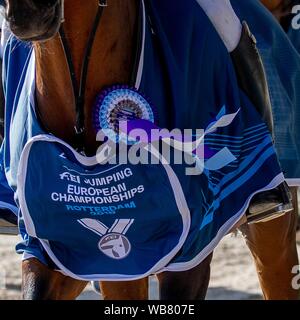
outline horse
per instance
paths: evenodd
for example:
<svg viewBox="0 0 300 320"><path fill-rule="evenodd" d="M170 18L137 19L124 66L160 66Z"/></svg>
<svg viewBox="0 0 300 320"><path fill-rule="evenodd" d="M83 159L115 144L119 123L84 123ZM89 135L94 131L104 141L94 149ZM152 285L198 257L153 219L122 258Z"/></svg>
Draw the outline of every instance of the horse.
<svg viewBox="0 0 300 320"><path fill-rule="evenodd" d="M75 120L73 90L65 57L57 31L61 24L62 1L57 0L42 2L36 0L16 1L7 1L7 19L10 23L10 28L21 40L32 41L36 56L36 95L41 123L51 132L75 146L74 131ZM90 60L85 99L85 114L91 114L89 107L92 103L95 96L102 87L118 83L129 83L133 66L133 57L132 53L136 45L137 36L136 32L138 1L126 0L111 1L103 16L100 27L96 35ZM73 279L45 266L36 259L29 259L24 261L22 266L23 280L23 299L74 299L80 294L88 283ZM98 1L65 0L64 30L72 56L76 80L79 81L87 38L91 31L91 25L98 7ZM166 273L159 276L160 284L160 295L162 299L178 298L197 299L203 299L205 295L209 277L209 267L211 255L202 264L189 272L175 273ZM148 299L148 279L128 282L102 282L101 289L104 299ZM85 141L86 152L90 154L96 151L96 137L92 127L91 118L87 117ZM97 73L91 72L94 68L99 69L99 61L101 61L101 72ZM192 279L198 278L197 283ZM56 101L54 105L51 101Z"/></svg>
<svg viewBox="0 0 300 320"><path fill-rule="evenodd" d="M90 115L94 98L101 88L118 83L129 83L134 62L133 54L137 41L136 27L137 23L139 1L125 0L117 0L109 3L107 10L103 11L101 23L96 32L91 23L95 18L99 4L96 0L85 3L79 0L53 0L42 3L36 0L7 0L6 17L12 32L21 40L31 42L36 56L36 97L39 119L45 129L75 147L78 143L78 135L85 148L86 154L94 154L98 146L92 124L92 117L86 117L84 136L80 135L80 125L74 135L74 124L78 122L74 106L80 100L84 107L84 113ZM67 277L54 269L44 265L35 258L29 258L22 263L23 281L23 295L25 299L74 299L80 294L87 284L86 282ZM193 269L185 272L165 272L158 275L161 299L204 299L209 282L212 253L203 262ZM148 279L126 282L101 282L101 289L104 299L147 299L148 293ZM84 84L83 96L74 98L76 84L82 80L82 69L86 77ZM92 33L94 42L92 51L86 52L86 43ZM63 50L62 41L69 48L67 53ZM101 67L99 72L91 72L91 70L99 70L99 61L101 61ZM83 64L84 60L89 60L89 67ZM58 32L64 20L62 33ZM100 1L101 6L106 5L105 1ZM258 242L264 238L258 235ZM70 69L72 75L70 79Z"/></svg>

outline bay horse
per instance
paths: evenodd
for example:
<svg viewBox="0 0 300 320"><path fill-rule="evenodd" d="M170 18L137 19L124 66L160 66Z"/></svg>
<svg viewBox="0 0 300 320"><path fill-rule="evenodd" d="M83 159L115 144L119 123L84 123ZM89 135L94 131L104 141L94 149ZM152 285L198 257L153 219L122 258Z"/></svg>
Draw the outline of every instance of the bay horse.
<svg viewBox="0 0 300 320"><path fill-rule="evenodd" d="M74 132L74 125L77 121L75 111L74 84L80 81L86 53L87 40L94 31L92 25L99 4L97 0L86 2L79 0L51 0L44 2L36 0L6 0L7 7L6 14L11 30L19 39L31 42L35 51L36 63L36 99L40 121L47 131L64 140L74 147L78 143ZM136 26L138 17L138 7L141 1L135 0L112 0L103 13L101 22L94 38L93 49L90 53L84 98L84 111L86 115L91 115L91 107L95 97L102 88L117 83L129 83L134 63L134 54L137 44ZM75 299L82 291L88 283L70 278L41 263L35 258L24 260L22 265L23 277L23 299ZM194 269L184 272L173 273L169 272L158 275L161 299L204 299L208 286L212 253L199 265ZM101 282L101 289L104 299L148 299L148 278L136 281L124 282ZM84 137L85 152L88 156L95 153L97 145L91 117L87 116L85 125L86 133ZM62 39L69 48L70 57L67 59L61 43ZM63 3L65 9L62 38L58 35L63 15ZM256 242L263 242L263 237L257 228ZM70 80L70 69L68 65L68 61L72 60L73 68L73 75ZM274 223L280 224L280 220Z"/></svg>
<svg viewBox="0 0 300 320"><path fill-rule="evenodd" d="M40 121L47 130L72 145L77 145L74 136L74 124L76 120L73 89L68 66L58 31L61 25L63 6L65 13L63 27L66 44L69 48L74 69L74 81L79 82L88 38L91 33L92 23L99 6L99 0L88 1L76 0L51 0L44 2L37 0L7 0L6 16L11 30L20 40L32 42L36 58L36 97ZM117 83L129 83L134 63L134 55L137 39L136 29L140 0L116 0L110 1L102 16L101 22L95 35L87 73L84 109L85 114L90 115L93 100L102 88ZM74 299L83 291L87 282L72 279L42 264L35 257L24 261L22 265L23 281L23 299L48 299L52 300L61 299L65 300ZM167 272L158 276L160 283L160 299L204 299L208 285L209 277L209 267L212 256L211 254L204 262L194 269L186 272L174 273ZM132 300L148 298L148 279L126 282L101 282L101 289L104 299ZM85 125L86 131L84 142L86 154L94 154L97 148L96 137L92 125L92 118L87 116Z"/></svg>

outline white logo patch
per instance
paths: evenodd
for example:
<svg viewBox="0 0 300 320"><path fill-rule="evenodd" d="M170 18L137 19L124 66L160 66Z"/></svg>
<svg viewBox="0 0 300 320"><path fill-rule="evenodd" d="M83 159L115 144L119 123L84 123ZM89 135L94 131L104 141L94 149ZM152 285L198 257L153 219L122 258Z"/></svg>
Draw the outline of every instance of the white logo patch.
<svg viewBox="0 0 300 320"><path fill-rule="evenodd" d="M110 229L101 222L102 221L86 218L86 219L77 220L83 227L101 236L98 246L99 250L107 256L113 259L120 260L126 258L129 254L131 250L131 245L128 239L125 235L128 230L133 223L135 219L117 219L114 223Z"/></svg>

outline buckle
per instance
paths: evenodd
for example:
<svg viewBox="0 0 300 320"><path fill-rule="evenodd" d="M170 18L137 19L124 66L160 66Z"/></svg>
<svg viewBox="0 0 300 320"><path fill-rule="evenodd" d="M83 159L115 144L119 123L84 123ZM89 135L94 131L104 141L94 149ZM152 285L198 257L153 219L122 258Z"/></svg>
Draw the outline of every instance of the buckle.
<svg viewBox="0 0 300 320"><path fill-rule="evenodd" d="M99 0L99 6L103 7L107 7L108 5L107 4L107 0Z"/></svg>

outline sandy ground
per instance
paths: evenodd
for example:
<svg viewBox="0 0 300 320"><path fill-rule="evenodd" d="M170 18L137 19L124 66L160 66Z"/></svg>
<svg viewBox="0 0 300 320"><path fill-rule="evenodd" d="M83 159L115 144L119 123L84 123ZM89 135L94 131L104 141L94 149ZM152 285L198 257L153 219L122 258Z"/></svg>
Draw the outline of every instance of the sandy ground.
<svg viewBox="0 0 300 320"><path fill-rule="evenodd" d="M241 235L234 236L230 235L223 239L215 251L212 267L211 279L207 299L212 300L218 300L223 299L227 300L262 299L261 293L252 259ZM19 238L15 237L0 236L0 300L7 299L21 299L21 283L20 256L14 252L14 247ZM79 298L80 300L94 299L101 299L101 297L95 293L89 285ZM155 277L150 278L150 299L158 299L157 288L157 283ZM298 250L300 254L300 244Z"/></svg>

